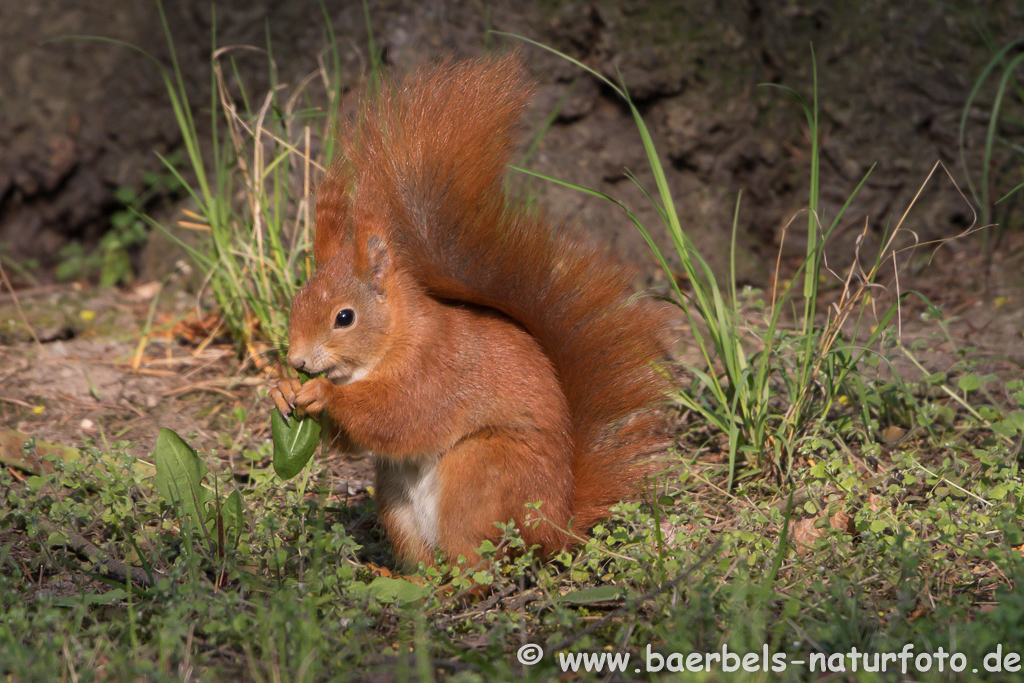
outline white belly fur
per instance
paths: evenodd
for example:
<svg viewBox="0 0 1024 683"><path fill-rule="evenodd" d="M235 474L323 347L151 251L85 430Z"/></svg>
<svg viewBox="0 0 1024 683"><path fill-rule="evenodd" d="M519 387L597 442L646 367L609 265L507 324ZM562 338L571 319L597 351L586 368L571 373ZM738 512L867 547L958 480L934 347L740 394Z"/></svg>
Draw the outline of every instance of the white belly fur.
<svg viewBox="0 0 1024 683"><path fill-rule="evenodd" d="M413 462L407 460L400 462L378 460L378 490L381 494L388 490L396 521L406 534L420 540L430 548L437 546L439 539L438 504L439 494L439 484L437 474L438 457L426 457ZM379 480L386 477L387 483Z"/></svg>

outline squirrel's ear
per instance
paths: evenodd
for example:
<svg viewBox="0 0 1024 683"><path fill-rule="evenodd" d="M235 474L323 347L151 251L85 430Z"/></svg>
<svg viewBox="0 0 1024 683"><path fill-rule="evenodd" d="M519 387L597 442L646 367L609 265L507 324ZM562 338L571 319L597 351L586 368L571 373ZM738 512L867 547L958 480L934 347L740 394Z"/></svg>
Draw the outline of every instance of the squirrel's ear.
<svg viewBox="0 0 1024 683"><path fill-rule="evenodd" d="M352 225L352 201L350 195L351 171L342 161L338 161L326 171L317 192L315 210L315 229L313 247L314 258L318 267L341 252L343 245L351 239Z"/></svg>
<svg viewBox="0 0 1024 683"><path fill-rule="evenodd" d="M385 279L390 263L390 256L384 239L377 235L370 235L367 240L367 275L377 295L385 295Z"/></svg>

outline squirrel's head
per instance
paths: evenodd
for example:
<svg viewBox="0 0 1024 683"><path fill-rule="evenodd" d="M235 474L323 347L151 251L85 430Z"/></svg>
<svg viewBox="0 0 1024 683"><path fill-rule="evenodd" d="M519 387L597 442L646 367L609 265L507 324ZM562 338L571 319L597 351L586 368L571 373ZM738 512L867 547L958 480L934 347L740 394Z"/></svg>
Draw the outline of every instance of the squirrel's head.
<svg viewBox="0 0 1024 683"><path fill-rule="evenodd" d="M335 384L346 384L357 381L369 374L385 354L394 317L393 264L387 246L382 238L372 234L367 240L362 258L355 258L355 248L341 248L316 270L308 281L298 292L293 301L290 320L288 362L296 369L309 374L323 374Z"/></svg>

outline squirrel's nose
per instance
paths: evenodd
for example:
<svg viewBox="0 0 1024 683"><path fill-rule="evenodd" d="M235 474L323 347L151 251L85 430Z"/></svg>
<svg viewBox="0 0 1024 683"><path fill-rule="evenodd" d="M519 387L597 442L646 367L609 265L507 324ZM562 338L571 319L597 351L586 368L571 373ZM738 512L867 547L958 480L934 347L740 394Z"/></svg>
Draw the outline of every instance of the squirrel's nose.
<svg viewBox="0 0 1024 683"><path fill-rule="evenodd" d="M295 369L299 371L303 371L307 364L305 357L299 354L295 354L293 350L289 350L287 357L288 363Z"/></svg>

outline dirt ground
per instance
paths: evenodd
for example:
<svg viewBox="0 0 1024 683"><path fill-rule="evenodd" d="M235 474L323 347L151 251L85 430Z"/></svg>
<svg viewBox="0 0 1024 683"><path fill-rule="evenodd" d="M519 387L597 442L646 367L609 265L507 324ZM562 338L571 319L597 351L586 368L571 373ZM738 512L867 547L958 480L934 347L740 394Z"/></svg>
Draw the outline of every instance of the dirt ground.
<svg viewBox="0 0 1024 683"><path fill-rule="evenodd" d="M183 292L162 292L154 307L152 285L126 290L59 287L19 291L20 312L9 294L0 299L0 318L7 321L0 352L0 426L46 442L77 448L91 445L103 450L118 442L129 441L129 451L148 461L160 427L171 428L186 438L214 467L223 466L243 477L254 464L240 455L241 451L270 441L268 391L277 373L273 365L258 371L230 344L197 336L188 323L195 320L196 298ZM1004 273L1019 277L1024 257L1024 240L1017 238L1005 257L996 257L989 295L979 288L964 288L965 274L983 272L984 255L977 249L962 248L945 257L940 252L927 268L927 276L900 283L904 290L914 287L942 310L942 325L925 319L926 307L917 297L907 297L902 312L902 341L929 372L960 371L963 358L969 358L977 373L991 373L1004 380L1024 377L1024 313L1018 284ZM355 493L373 480L369 461L350 462L335 458L330 462L336 489ZM697 364L699 354L684 326L680 325L677 359ZM908 380L923 374L901 354L894 354L893 366ZM823 293L824 306L837 302L840 288ZM0 452L0 459L8 464L19 461L17 452ZM878 296L879 307L886 305L887 295ZM27 334L26 321L39 341ZM156 311L153 324L147 325L151 311ZM254 466L270 467L269 459Z"/></svg>
<svg viewBox="0 0 1024 683"><path fill-rule="evenodd" d="M214 467L225 466L238 476L244 476L252 465L240 452L270 441L268 392L274 369L256 372L251 363L241 361L238 350L221 339L217 343L194 332L196 299L186 294L166 295L153 306L156 287L146 286L127 291L115 289L87 289L71 286L19 292L20 312L9 295L0 300L0 314L8 323L0 350L0 425L41 441L75 448L94 447L103 452L119 442L129 442L129 451L148 461L160 427L170 428L188 440ZM355 489L372 479L368 464L332 463L343 482L351 480ZM9 464L19 461L15 443L0 443L0 460ZM146 325L151 309L156 311L154 325ZM39 341L27 333L26 321ZM258 466L269 467L269 459Z"/></svg>

